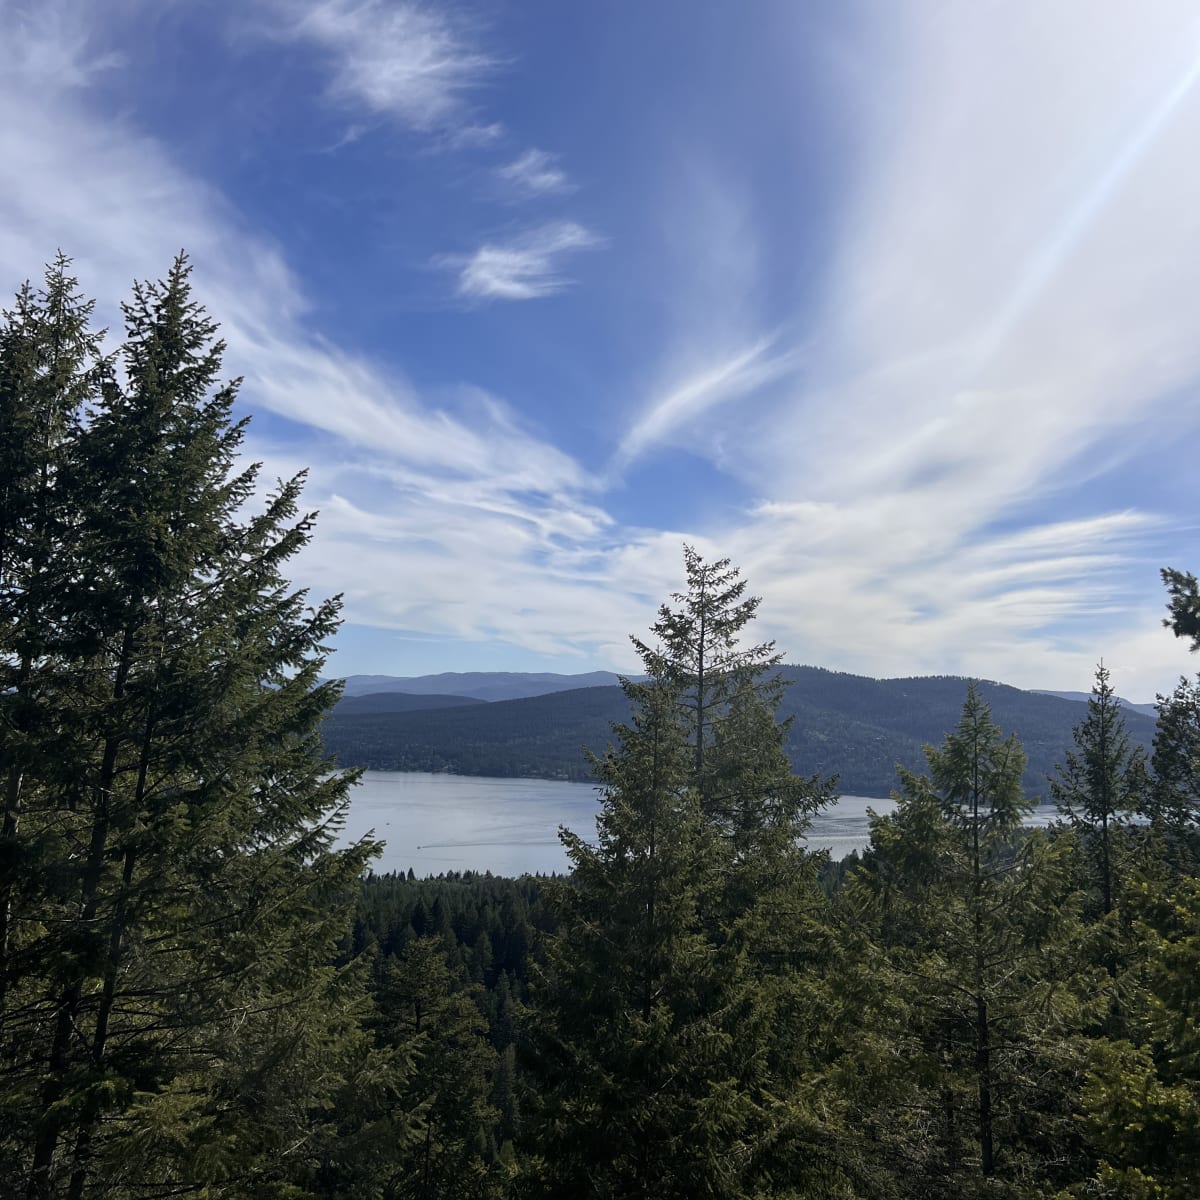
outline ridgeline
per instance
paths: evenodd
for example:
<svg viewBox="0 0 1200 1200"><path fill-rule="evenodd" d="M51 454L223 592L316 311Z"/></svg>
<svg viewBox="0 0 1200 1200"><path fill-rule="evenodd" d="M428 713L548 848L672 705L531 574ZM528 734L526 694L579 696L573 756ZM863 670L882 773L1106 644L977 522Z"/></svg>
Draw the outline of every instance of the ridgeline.
<svg viewBox="0 0 1200 1200"><path fill-rule="evenodd" d="M386 677L369 677L373 690L344 698L323 725L324 743L341 765L404 771L443 771L460 774L585 780L593 777L585 748L601 753L611 740L611 723L629 718L629 704L618 686L591 686L483 703L478 694L519 689L521 676L497 676L494 688L485 674L393 680L394 691L384 690ZM850 794L885 796L897 785L896 764L918 771L924 768L923 746L938 743L957 721L969 681L961 677L941 676L879 680L807 666L783 666L779 672L790 682L779 710L781 719L790 719L785 746L796 772L838 776L841 789ZM1071 743L1072 729L1084 716L1083 702L984 681L978 687L1002 727L1018 734L1030 761L1022 782L1030 795L1048 797L1047 779ZM1150 747L1154 720L1129 709L1124 713L1133 744ZM477 695L416 694L402 690L407 685L428 688L431 678L473 690ZM570 683L572 676L533 676L539 691L552 679ZM452 699L456 707L439 707Z"/></svg>

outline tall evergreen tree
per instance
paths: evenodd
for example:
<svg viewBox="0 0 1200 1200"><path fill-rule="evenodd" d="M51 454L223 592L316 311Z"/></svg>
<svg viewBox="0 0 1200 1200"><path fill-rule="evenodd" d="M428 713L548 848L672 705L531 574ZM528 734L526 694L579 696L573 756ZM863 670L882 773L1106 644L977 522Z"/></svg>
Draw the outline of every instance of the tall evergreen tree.
<svg viewBox="0 0 1200 1200"><path fill-rule="evenodd" d="M378 1030L385 1043L401 1048L414 1064L398 1102L411 1114L411 1143L386 1191L389 1196L419 1200L473 1200L497 1194L504 1180L487 1159L487 1135L498 1119L489 1098L497 1056L486 1040L486 1023L471 994L457 984L446 961L446 949L441 936L415 938L407 947L404 959L389 966L379 1003Z"/></svg>
<svg viewBox="0 0 1200 1200"><path fill-rule="evenodd" d="M597 764L604 794L595 847L574 833L562 835L575 873L561 893L563 926L550 944L545 982L537 994L536 1065L539 1087L533 1117L541 1163L539 1194L557 1197L730 1197L744 1195L756 1098L739 1080L738 1059L753 1060L754 1048L739 1042L728 1025L742 986L737 958L713 953L704 925L719 866L718 850L689 780L694 759L679 720L679 694L666 683L625 684L635 709L631 724L617 729L619 745Z"/></svg>
<svg viewBox="0 0 1200 1200"><path fill-rule="evenodd" d="M565 837L575 874L563 897L563 926L553 943L541 1003L539 1075L548 1085L538 1121L550 1195L740 1195L787 1188L826 1166L814 1167L812 1123L795 1089L810 1060L805 1030L814 982L796 969L819 959L818 942L805 943L823 899L801 840L811 811L830 796L830 783L793 776L775 713L782 685L770 673L778 658L771 645L738 647L758 604L726 559L710 565L686 547L687 590L659 610L654 647L634 638L651 680L623 685L634 709L633 722L617 729L619 747L597 764L605 794L596 849L572 834Z"/></svg>
<svg viewBox="0 0 1200 1200"><path fill-rule="evenodd" d="M654 644L632 637L647 675L675 693L682 732L691 752L690 784L700 796L703 815L725 847L726 915L732 921L779 886L793 883L803 870L804 856L801 841L812 813L835 798L835 781L794 775L784 747L788 724L776 718L785 685L774 669L782 659L771 642L742 644L760 605L760 597L746 596L747 583L727 558L707 563L692 546L684 546L685 589L663 604L651 629Z"/></svg>
<svg viewBox="0 0 1200 1200"><path fill-rule="evenodd" d="M1189 829L1200 823L1200 678L1193 682L1182 676L1170 696L1158 696L1158 718L1153 742L1151 791L1148 813L1153 819L1175 829Z"/></svg>
<svg viewBox="0 0 1200 1200"><path fill-rule="evenodd" d="M676 690L693 756L693 772L703 797L709 800L704 757L717 736L719 724L736 692L765 685L775 697L777 685L765 684L764 675L781 660L772 643L739 645L742 632L754 618L762 599L745 595L747 584L727 558L707 563L692 546L684 545L686 591L671 594L676 607L664 602L651 629L657 644L651 645L636 637L631 638L649 676L669 684Z"/></svg>
<svg viewBox="0 0 1200 1200"><path fill-rule="evenodd" d="M58 504L70 486L71 538L59 546L54 590L30 591L5 612L5 664L19 673L26 658L40 726L55 730L55 757L24 752L23 730L8 744L23 754L21 840L39 848L26 872L18 937L24 968L14 976L0 1021L7 1122L0 1139L7 1180L27 1196L263 1194L312 1172L323 1120L315 1115L367 1063L356 979L325 966L348 920L346 905L372 844L333 850L352 778L328 774L315 729L337 690L319 682L324 643L337 625L337 601L314 604L289 586L281 569L308 539L312 517L298 515L299 478L280 484L257 515L245 515L256 485L256 468L236 468L244 426L230 417L237 386L218 384L222 347L213 324L190 294L187 265L181 257L163 283L138 286L128 306L121 369L100 371L98 389L84 387L90 344L79 334L80 361L54 385L43 371L13 388L6 409L57 414L66 445L42 438L43 474ZM53 651L21 652L23 629L54 631Z"/></svg>
<svg viewBox="0 0 1200 1200"><path fill-rule="evenodd" d="M1085 853L1093 864L1093 879L1104 914L1112 912L1121 881L1120 855L1123 848L1122 829L1142 805L1147 788L1144 750L1131 747L1120 702L1112 688L1108 670L1100 663L1088 706L1087 718L1074 729L1075 750L1067 752L1057 780L1051 780L1051 791L1063 814L1081 834Z"/></svg>
<svg viewBox="0 0 1200 1200"><path fill-rule="evenodd" d="M1166 885L1141 882L1131 887L1127 903L1139 951L1120 982L1125 1023L1121 1038L1096 1038L1091 1046L1089 1075L1082 1091L1084 1125L1100 1160L1094 1176L1073 1186L1063 1195L1163 1200L1188 1200L1200 1193L1200 1036L1195 1015L1200 1007L1200 880L1185 877Z"/></svg>
<svg viewBox="0 0 1200 1200"><path fill-rule="evenodd" d="M4 313L0 335L0 811L0 1014L6 1009L9 989L24 959L13 929L23 927L24 884L37 874L32 857L38 848L21 826L22 809L37 801L38 793L30 777L56 756L56 731L42 700L56 669L61 621L58 606L69 575L77 512L73 463L81 412L100 380L99 336L88 328L93 306L81 297L68 260L60 254L47 269L41 290L26 284L18 293L13 311Z"/></svg>
<svg viewBox="0 0 1200 1200"><path fill-rule="evenodd" d="M897 813L873 821L871 852L857 882L878 904L879 936L895 1002L878 1008L889 1023L882 1035L887 1052L872 1056L883 1115L865 1116L901 1169L892 1182L897 1194L930 1197L1045 1195L1072 1146L1070 1112L1061 1112L1061 1079L1075 1068L1060 1032L1073 1003L1061 986L1068 971L1069 907L1063 904L1064 848L1021 826L1031 807L1020 786L1026 759L1014 737L1004 738L974 686L970 688L959 723L939 748L927 747L928 774L903 772Z"/></svg>

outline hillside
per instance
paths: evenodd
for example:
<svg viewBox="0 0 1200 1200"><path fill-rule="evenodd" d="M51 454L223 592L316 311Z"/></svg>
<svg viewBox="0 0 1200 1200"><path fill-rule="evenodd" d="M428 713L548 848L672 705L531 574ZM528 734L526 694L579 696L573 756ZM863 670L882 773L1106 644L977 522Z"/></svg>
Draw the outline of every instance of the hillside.
<svg viewBox="0 0 1200 1200"><path fill-rule="evenodd" d="M618 682L618 675L607 670L575 674L508 672L451 672L413 677L401 677L381 675L351 675L344 679L344 696L350 697L383 692L434 695L446 694L486 701L499 701L531 697L571 690L604 686L615 686Z"/></svg>
<svg viewBox="0 0 1200 1200"><path fill-rule="evenodd" d="M1124 708L1143 714L1153 720L1157 719L1157 705L1152 703L1136 703L1122 697L1116 697ZM1038 689L1039 694L1050 695L1086 703L1089 698L1090 693L1077 691L1045 691Z"/></svg>
<svg viewBox="0 0 1200 1200"><path fill-rule="evenodd" d="M378 769L450 771L465 774L583 779L590 776L584 746L601 751L609 742L611 722L627 716L625 696L617 687L590 687L536 697L436 710L367 713L337 712L324 725L325 743L342 765L360 765ZM924 744L937 743L958 720L967 681L948 676L877 680L810 667L787 666L781 670L789 682L780 716L792 718L787 749L797 772L839 775L845 793L886 796L896 783L895 764L922 769ZM1031 762L1024 782L1030 794L1048 796L1046 779L1071 743L1072 728L1086 715L1082 703L985 681L979 685L1002 729L1019 735ZM1126 719L1133 742L1149 746L1154 722L1131 710Z"/></svg>
<svg viewBox="0 0 1200 1200"><path fill-rule="evenodd" d="M480 705L486 702L472 697L448 694L426 694L395 691L391 692L370 692L359 695L344 697L333 710L336 715L358 715L370 713L392 713Z"/></svg>
<svg viewBox="0 0 1200 1200"><path fill-rule="evenodd" d="M618 687L593 687L529 698L433 710L347 715L336 712L322 726L326 746L344 766L361 766L390 770L449 771L462 774L580 779L590 776L583 746L602 749L608 741L611 722L628 715L624 695Z"/></svg>

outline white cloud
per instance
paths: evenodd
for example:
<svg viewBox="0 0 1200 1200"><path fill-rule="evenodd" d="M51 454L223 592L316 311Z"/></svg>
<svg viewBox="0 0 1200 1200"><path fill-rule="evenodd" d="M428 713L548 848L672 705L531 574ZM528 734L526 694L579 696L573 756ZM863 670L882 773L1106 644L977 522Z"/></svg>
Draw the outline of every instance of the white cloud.
<svg viewBox="0 0 1200 1200"><path fill-rule="evenodd" d="M762 622L792 659L873 673L968 672L1034 686L1085 687L1102 653L1124 694L1143 700L1195 663L1158 624L1163 605L1155 572L1171 523L1122 497L1075 503L1071 520L1054 517L1053 494L1119 457L1132 435L1187 437L1195 412L1159 401L1200 374L1200 264L1189 250L1200 238L1200 166L1190 151L1200 120L1182 6L1152 5L1125 19L1117 9L1046 5L1036 23L987 6L887 8L896 35L873 40L873 108L848 143L856 156L828 269L801 343L764 306L766 269L782 274L795 232L758 225L732 171L684 174L677 183L689 203L658 212L678 270L661 281L669 317L662 358L618 442L626 462L661 445L713 446L761 503L678 530L621 527L604 509L598 482L578 463L490 396L460 388L430 396L390 368L324 342L308 327L304 290L275 246L247 231L225 200L132 124L102 120L84 91L113 60L88 5L44 4L25 26L0 2L12 38L0 43L0 110L22 116L0 124L0 272L14 284L61 246L75 255L84 286L112 308L133 276L158 276L181 243L195 255L198 289L224 327L231 371L246 374L245 403L291 423L251 429L267 478L313 463L308 500L325 510L300 575L318 594L344 589L351 620L421 634L510 643L537 654L578 655L579 666L632 666L625 634L647 626L657 600L679 584L679 542L734 557L764 600ZM563 222L490 243L452 263L464 298L530 299L565 287L564 259L598 242L581 226ZM467 98L484 65L406 91L367 57L352 71L349 34L302 35L331 53L341 94L369 110L448 137L475 126ZM350 13L356 38L386 10L371 2Z"/></svg>
<svg viewBox="0 0 1200 1200"><path fill-rule="evenodd" d="M530 148L509 163L497 168L496 173L503 184L518 196L527 197L566 193L573 190L573 185L564 170L558 166L556 157L543 150Z"/></svg>
<svg viewBox="0 0 1200 1200"><path fill-rule="evenodd" d="M49 77L33 102L9 67L11 44L0 44L0 111L22 111L22 121L0 122L0 151L8 167L0 184L0 274L14 288L60 246L73 255L83 289L101 300L100 320L120 328L116 303L127 295L131 277L160 277L182 242L193 256L197 294L221 324L228 374L243 374L242 402L249 410L286 417L286 424L252 424L248 454L264 461L263 482L312 466L304 503L324 509L313 544L297 563L297 578L317 595L345 591L348 619L389 628L411 627L475 639L502 638L539 652L578 653L611 613L630 612L623 600L606 595L592 553L614 537L612 520L592 498L593 481L575 460L524 426L505 403L476 389L459 387L430 398L397 373L324 342L307 328L304 291L275 246L249 233L219 194L174 164L166 148L124 123L103 119L76 86L57 88ZM59 10L80 47L90 45L86 30L66 8Z"/></svg>
<svg viewBox="0 0 1200 1200"><path fill-rule="evenodd" d="M570 254L597 246L600 240L580 225L566 221L547 224L504 242L483 244L469 258L447 257L439 260L458 271L458 295L470 299L531 300L561 291L572 282L561 270L561 260Z"/></svg>
<svg viewBox="0 0 1200 1200"><path fill-rule="evenodd" d="M679 325L665 349L658 400L629 419L624 447L643 453L661 439L709 455L764 503L705 528L713 543L745 565L777 635L793 657L874 673L971 672L1033 685L1086 687L1095 659L1124 657L1124 693L1144 698L1188 666L1187 652L1158 626L1163 602L1156 570L1181 519L1142 511L1137 493L1106 493L1094 485L1132 454L1194 432L1200 360L1200 258L1200 166L1191 150L1200 129L1197 17L1186 3L1156 2L1133 11L1065 0L1047 4L930 7L915 2L869 9L877 28L861 40L852 94L828 97L846 152L831 253L794 347L805 369L723 403L710 382L737 378L772 322L753 305L785 268L797 231L752 221L753 206L729 184L697 189L692 178L673 179ZM704 286L708 247L732 259L727 288ZM1055 508L1068 497L1078 519L1056 520Z"/></svg>
<svg viewBox="0 0 1200 1200"><path fill-rule="evenodd" d="M719 406L747 396L794 371L799 357L791 351L772 356L770 339L763 339L730 358L707 367L653 399L623 437L618 450L617 461L619 466L626 466L653 446L666 442L682 432L690 445L700 441L698 424L705 414Z"/></svg>
<svg viewBox="0 0 1200 1200"><path fill-rule="evenodd" d="M124 56L114 50L101 47L92 30L81 20L82 7L76 3L47 3L15 8L10 5L0 5L4 21L7 50L3 56L6 72L12 80L23 79L29 86L73 89L85 87L98 76L123 64Z"/></svg>
<svg viewBox="0 0 1200 1200"><path fill-rule="evenodd" d="M479 48L473 34L447 7L392 0L273 0L278 20L271 31L277 38L311 44L328 57L331 73L331 93L337 100L395 120L420 132L451 130L456 137L473 137L494 130L494 126L477 124L471 119L468 96L485 82L497 66L496 59Z"/></svg>

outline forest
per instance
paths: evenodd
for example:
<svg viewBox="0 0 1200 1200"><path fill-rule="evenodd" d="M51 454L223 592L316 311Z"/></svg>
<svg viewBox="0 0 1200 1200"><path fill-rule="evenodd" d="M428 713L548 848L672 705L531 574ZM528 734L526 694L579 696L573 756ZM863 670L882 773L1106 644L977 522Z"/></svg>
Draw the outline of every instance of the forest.
<svg viewBox="0 0 1200 1200"><path fill-rule="evenodd" d="M654 1198L1188 1200L1200 1193L1200 687L1186 678L1163 698L1149 748L1138 743L1104 668L1049 786L1061 818L1051 829L1027 828L1026 751L998 725L983 687L958 684L945 734L895 776L896 812L874 819L869 849L837 864L805 847L808 820L837 794L838 781L788 757L804 708L787 718L779 652L752 637L758 602L735 565L684 547L682 583L635 646L645 677L624 684L625 717L603 732L589 767L603 787L596 830L562 831L572 868L568 877L507 879L471 874L424 879L370 873L375 844L337 841L357 773L332 770L320 730L340 691L324 677L341 604L294 587L287 566L314 535L299 476L267 486L241 454L247 423L233 415L238 383L224 381L218 326L195 299L182 256L162 281L135 285L113 353L61 255L0 320L0 1195L30 1199ZM1166 570L1168 631L1200 646L1200 586L1190 573Z"/></svg>

